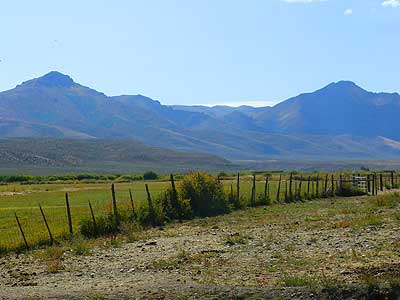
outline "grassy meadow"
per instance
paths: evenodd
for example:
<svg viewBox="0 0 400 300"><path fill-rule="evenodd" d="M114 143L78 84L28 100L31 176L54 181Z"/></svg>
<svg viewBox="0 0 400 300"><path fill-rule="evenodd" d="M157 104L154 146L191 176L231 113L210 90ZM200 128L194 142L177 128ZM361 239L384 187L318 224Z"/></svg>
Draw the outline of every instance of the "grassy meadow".
<svg viewBox="0 0 400 300"><path fill-rule="evenodd" d="M0 186L0 248L4 249L17 248L23 245L23 241L17 225L14 213L17 213L29 244L43 243L48 241L48 234L39 209L38 205L41 204L53 235L56 239L66 236L68 228L65 199L65 193L68 192L74 230L78 231L79 221L85 216L89 216L90 212L88 202L91 202L95 215L105 214L111 207L111 198L110 183L91 184L69 183L67 184L51 184L29 185L12 184ZM118 203L120 209L129 209L130 205L129 189L131 189L136 203L140 203L146 199L144 182L133 182L129 183L122 183L116 184L116 195ZM151 193L155 195L165 189L169 182L148 182Z"/></svg>
<svg viewBox="0 0 400 300"><path fill-rule="evenodd" d="M111 212L111 182L76 182L70 182L39 184L9 184L0 185L0 252L5 252L23 247L24 243L16 222L14 213L17 213L29 245L38 245L48 243L49 237L38 206L42 206L50 228L55 240L61 240L68 236L68 225L65 201L65 193L68 193L72 216L73 229L75 233L79 231L79 224L82 219L90 216L88 201L90 201L96 217ZM135 205L147 205L145 183L148 184L153 199L170 186L170 182L165 180L159 181L143 181L119 182L115 183L116 197L119 211L131 210L129 189L132 190ZM243 202L249 203L252 192L252 175L241 175L240 186L240 195ZM300 184L299 175L293 179L292 195L302 194L302 202L306 199L308 187L307 181L303 181L299 192ZM278 186L279 174L269 175L268 195L271 201L276 201ZM232 192L236 196L236 185L237 181L235 177L225 176L222 181L227 196ZM265 174L259 174L256 178L256 199L265 193ZM288 191L289 177L286 173L283 179L280 190L280 202L283 202ZM325 187L324 174L320 174L319 190L321 194ZM315 195L316 187L316 181L310 183L310 193ZM327 185L327 189L331 186L330 176ZM307 178L307 174L302 178Z"/></svg>

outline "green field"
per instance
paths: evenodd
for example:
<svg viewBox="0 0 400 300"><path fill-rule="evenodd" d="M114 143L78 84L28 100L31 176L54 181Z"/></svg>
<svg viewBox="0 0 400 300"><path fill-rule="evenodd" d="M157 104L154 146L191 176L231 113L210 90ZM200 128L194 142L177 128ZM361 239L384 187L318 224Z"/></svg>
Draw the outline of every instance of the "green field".
<svg viewBox="0 0 400 300"><path fill-rule="evenodd" d="M16 249L23 246L23 240L15 219L15 212L18 216L30 246L48 242L49 237L39 209L39 203L42 206L54 238L59 241L67 236L68 228L65 200L65 193L68 193L72 215L73 228L75 232L79 232L79 224L82 219L90 216L88 201L92 204L96 217L111 211L111 183L68 183L40 184L9 184L0 186L0 249L4 251ZM167 181L135 181L126 183L116 183L116 197L119 210L131 210L129 192L131 188L136 205L146 205L145 183L148 183L152 197L155 198L171 184ZM252 186L252 175L242 175L240 183L240 194L244 201L250 202ZM269 196L272 201L276 201L279 175L275 174L269 179ZM232 187L233 193L236 194L236 177L224 177L223 183L227 195L229 195ZM265 174L258 174L256 184L256 193L257 197L264 194L265 182ZM284 201L285 193L288 193L289 177L286 173L283 179L280 191L280 202ZM302 181L300 194L305 201L308 188L307 181ZM299 174L293 181L293 195L299 186ZM310 192L315 193L316 185L315 181L310 184ZM322 179L319 183L319 192L323 191L325 184ZM331 186L330 178L327 183L327 188ZM322 173L319 178L326 178ZM307 174L302 178L307 178Z"/></svg>
<svg viewBox="0 0 400 300"><path fill-rule="evenodd" d="M78 230L79 221L85 216L89 216L90 212L88 202L90 200L96 215L104 214L111 206L111 199L110 184L103 184L54 184L32 185L6 185L0 186L0 247L5 248L15 248L21 245L23 241L15 219L14 213L17 213L27 238L29 244L34 244L39 242L48 240L48 235L38 205L41 204L43 208L51 230L56 239L66 235L68 228L65 200L65 193L68 191L74 229ZM131 189L136 203L138 203L145 199L145 189L144 182L134 182L116 184L116 195L119 207L126 210L130 204L129 189ZM148 182L151 193L155 195L164 189L170 183L166 182Z"/></svg>

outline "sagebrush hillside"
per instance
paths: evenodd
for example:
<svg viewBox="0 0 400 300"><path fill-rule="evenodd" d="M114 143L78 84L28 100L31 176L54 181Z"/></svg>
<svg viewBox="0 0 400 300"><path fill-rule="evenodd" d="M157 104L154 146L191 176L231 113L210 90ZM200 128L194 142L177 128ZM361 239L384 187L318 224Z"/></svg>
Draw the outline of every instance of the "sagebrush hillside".
<svg viewBox="0 0 400 300"><path fill-rule="evenodd" d="M158 171L186 171L195 169L216 170L223 169L233 165L228 161L216 156L207 154L179 152L161 148L147 146L140 142L133 140L67 139L45 138L7 138L0 140L0 169L4 173L44 173L55 172L59 173L78 172L93 172L110 173L114 172L131 173L136 173L151 169Z"/></svg>

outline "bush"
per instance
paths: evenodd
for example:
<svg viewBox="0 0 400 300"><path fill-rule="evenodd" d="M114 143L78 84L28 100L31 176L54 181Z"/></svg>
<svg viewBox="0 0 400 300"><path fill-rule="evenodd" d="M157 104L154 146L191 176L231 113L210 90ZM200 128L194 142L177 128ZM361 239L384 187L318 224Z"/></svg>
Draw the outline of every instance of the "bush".
<svg viewBox="0 0 400 300"><path fill-rule="evenodd" d="M171 221L175 219L181 220L186 219L190 219L193 214L191 208L190 203L188 199L183 199L178 196L177 192L172 189L173 188L168 188L165 192L161 193L156 200L156 204L161 207L162 210L167 221Z"/></svg>
<svg viewBox="0 0 400 300"><path fill-rule="evenodd" d="M83 236L88 238L109 235L118 233L119 227L113 215L111 214L107 214L109 215L97 217L95 221L96 221L96 227L91 218L85 218L81 220L80 225L80 231Z"/></svg>
<svg viewBox="0 0 400 300"><path fill-rule="evenodd" d="M351 184L342 184L342 187L337 190L336 193L337 196L348 197L357 196L366 195L366 192L356 187L355 187Z"/></svg>
<svg viewBox="0 0 400 300"><path fill-rule="evenodd" d="M136 213L136 219L139 225L147 227L149 226L153 226L154 225L159 226L163 225L164 221L164 214L161 207L158 205L153 206L153 211L150 209L148 205L142 205L137 208Z"/></svg>
<svg viewBox="0 0 400 300"><path fill-rule="evenodd" d="M218 182L216 178L203 172L197 172L186 175L178 185L178 194L180 198L180 201L189 201L194 216L210 216L225 213L229 211L229 206L223 190L222 184Z"/></svg>
<svg viewBox="0 0 400 300"><path fill-rule="evenodd" d="M271 199L267 196L266 196L263 194L259 194L257 198L256 197L256 201L255 205L258 206L267 206L272 205L272 203Z"/></svg>
<svg viewBox="0 0 400 300"><path fill-rule="evenodd" d="M148 171L143 174L143 179L146 180L153 180L158 179L158 174L153 171Z"/></svg>

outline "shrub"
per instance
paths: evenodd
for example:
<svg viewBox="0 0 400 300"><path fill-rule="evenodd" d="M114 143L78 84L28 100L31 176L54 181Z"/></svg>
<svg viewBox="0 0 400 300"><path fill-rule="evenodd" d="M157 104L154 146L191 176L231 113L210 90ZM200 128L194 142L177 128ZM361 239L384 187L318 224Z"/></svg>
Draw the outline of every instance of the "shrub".
<svg viewBox="0 0 400 300"><path fill-rule="evenodd" d="M356 187L352 186L352 184L342 184L342 187L337 190L336 193L337 196L348 197L357 196L366 195L366 192Z"/></svg>
<svg viewBox="0 0 400 300"><path fill-rule="evenodd" d="M272 205L272 203L271 199L267 196L266 196L263 194L259 194L256 199L256 206L267 206Z"/></svg>
<svg viewBox="0 0 400 300"><path fill-rule="evenodd" d="M91 218L85 218L80 221L80 231L83 236L88 238L93 237L103 236L118 233L119 227L113 215L109 214L104 216L96 217L96 227Z"/></svg>
<svg viewBox="0 0 400 300"><path fill-rule="evenodd" d="M194 215L197 216L210 216L225 213L229 211L229 206L223 190L222 184L218 182L216 178L203 172L197 172L186 175L178 185L178 194L181 200L181 201L188 200Z"/></svg>
<svg viewBox="0 0 400 300"><path fill-rule="evenodd" d="M173 188L168 188L165 192L161 193L156 200L156 204L161 207L162 210L166 219L169 221L176 219L180 220L187 219L191 218L193 214L192 211L189 200L187 199L183 199L178 196L177 192L172 189Z"/></svg>
<svg viewBox="0 0 400 300"><path fill-rule="evenodd" d="M143 174L143 179L146 180L153 180L158 179L158 174L153 171L148 171Z"/></svg>
<svg viewBox="0 0 400 300"><path fill-rule="evenodd" d="M153 205L153 211L151 211L148 205L142 205L137 208L136 213L136 219L138 223L139 224L143 226L151 226L156 225L161 226L164 222L164 214L161 207L155 203Z"/></svg>

